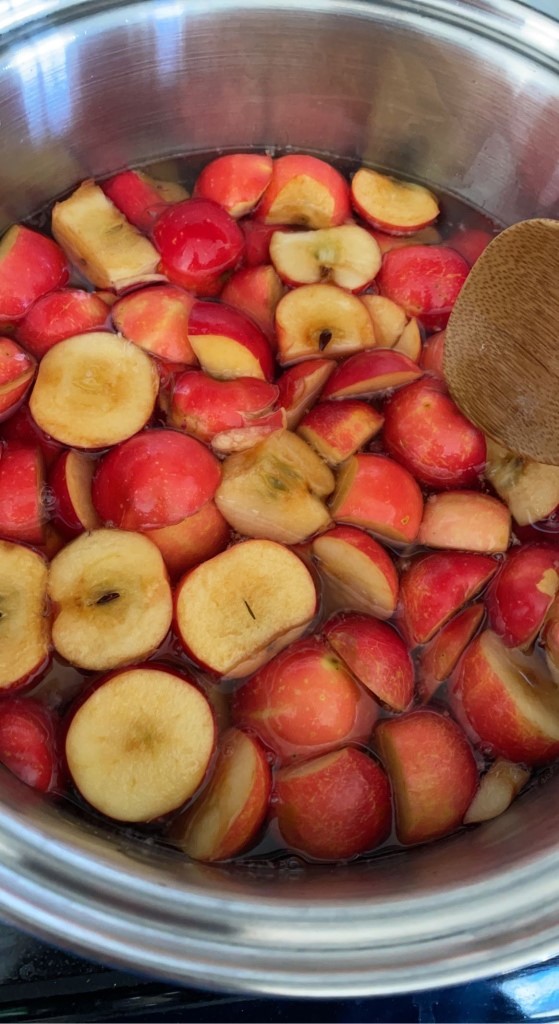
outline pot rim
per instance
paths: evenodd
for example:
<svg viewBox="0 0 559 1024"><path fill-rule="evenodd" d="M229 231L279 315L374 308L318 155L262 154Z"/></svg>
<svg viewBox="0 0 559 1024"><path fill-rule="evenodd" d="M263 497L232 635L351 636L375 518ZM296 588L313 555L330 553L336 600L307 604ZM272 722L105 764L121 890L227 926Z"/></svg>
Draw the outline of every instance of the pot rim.
<svg viewBox="0 0 559 1024"><path fill-rule="evenodd" d="M496 870L482 881L418 897L336 899L302 906L299 899L208 895L201 886L181 892L146 877L138 863L126 868L124 858L96 858L103 881L102 891L85 843L64 839L28 822L16 797L1 809L0 862L0 912L6 918L72 950L177 981L189 979L202 986L307 996L333 997L416 991L512 970L556 954L559 949L559 853L535 854L513 868ZM386 10L397 22L412 14L488 38L559 73L559 24L513 0L306 0L303 13L324 11L361 19ZM13 10L0 16L2 51L38 33L105 12L114 6L113 0L36 0L26 8ZM214 10L302 10L297 0L211 0ZM208 0L177 0L176 7L207 12ZM224 919L232 916L237 926L233 937L224 925ZM129 7L149 7L153 0L130 0Z"/></svg>

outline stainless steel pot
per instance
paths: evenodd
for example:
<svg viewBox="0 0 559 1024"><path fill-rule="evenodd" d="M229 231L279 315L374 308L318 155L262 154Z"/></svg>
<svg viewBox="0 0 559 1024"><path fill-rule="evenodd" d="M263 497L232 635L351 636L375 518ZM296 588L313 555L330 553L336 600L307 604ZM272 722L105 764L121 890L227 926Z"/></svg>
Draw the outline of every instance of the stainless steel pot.
<svg viewBox="0 0 559 1024"><path fill-rule="evenodd" d="M149 0L129 2L31 0L21 5L0 2L0 226L21 218L84 177L186 151L239 146L291 146L372 161L454 192L505 222L531 215L559 216L559 26L507 0L204 0ZM509 970L559 953L559 776L520 799L505 816L470 833L369 864L306 870L289 862L280 869L203 867L77 819L2 774L0 781L0 914L38 935L77 951L174 979L232 989L330 996L419 989Z"/></svg>

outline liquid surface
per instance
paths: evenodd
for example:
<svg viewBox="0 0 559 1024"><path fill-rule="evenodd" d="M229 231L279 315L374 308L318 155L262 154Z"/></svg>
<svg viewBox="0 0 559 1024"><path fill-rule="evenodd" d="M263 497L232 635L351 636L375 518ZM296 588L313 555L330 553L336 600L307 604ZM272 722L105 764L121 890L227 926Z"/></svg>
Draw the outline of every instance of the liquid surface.
<svg viewBox="0 0 559 1024"><path fill-rule="evenodd" d="M161 647L150 659L187 674L203 688L215 709L220 729L230 724L229 703L231 693L243 684L243 680L215 682L213 677L201 671L186 655L175 637L170 634ZM49 706L62 712L82 689L97 677L93 674L86 674L68 665L55 654L49 672L31 694L40 698ZM442 242L470 232L496 233L501 229L481 212L469 207L455 197L438 193L441 205L441 214L434 227ZM256 843L235 860L248 865L281 861L287 869L296 871L301 861L285 848L272 815L272 821L264 827ZM200 170L218 153L197 153L191 157L148 165L144 169L158 177L180 181L191 189ZM123 827L115 823L114 830L125 836L142 838L146 843L167 844L167 835L175 815L162 824L156 823ZM559 544L559 522L555 516L540 528L525 527L513 541L537 539L556 539ZM60 799L72 805L80 818L86 816L90 821L102 823L105 830L112 825L92 810L74 790ZM306 634L319 634L326 618L340 608L321 600L318 613ZM363 857L381 857L402 848L393 831L384 844ZM412 554L417 554L421 549L415 545L407 548L392 549L397 568L401 571ZM450 715L445 683L437 691L429 706ZM49 210L28 221L30 225L44 232L48 230ZM359 164L348 161L330 160L348 177ZM382 441L375 439L366 450L383 453ZM480 769L485 768L485 757L477 750L475 754ZM488 485L480 479L479 489L491 491ZM380 717L393 717L387 710L381 708ZM416 664L422 649L417 649L412 653ZM319 572L316 568L319 592L323 589ZM277 766L273 754L268 754L273 769ZM399 629L398 619L393 617L389 623ZM483 601L483 593L475 595L475 603ZM534 773L531 785L537 781L539 773ZM485 616L477 630L484 628ZM544 656L536 649L535 658ZM425 488L424 495L431 493ZM301 860L310 860L301 855ZM374 407L382 404L373 402Z"/></svg>

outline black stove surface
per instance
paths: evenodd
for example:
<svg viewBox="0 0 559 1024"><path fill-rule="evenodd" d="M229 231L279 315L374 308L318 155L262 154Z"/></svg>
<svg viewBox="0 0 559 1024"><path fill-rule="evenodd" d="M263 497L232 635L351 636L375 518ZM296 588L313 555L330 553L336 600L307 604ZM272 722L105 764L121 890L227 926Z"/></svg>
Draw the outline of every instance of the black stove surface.
<svg viewBox="0 0 559 1024"><path fill-rule="evenodd" d="M336 1000L312 1000L219 994L158 982L77 958L31 938L11 927L0 924L0 1021L103 1022L107 1021L202 1022L340 1022L403 1022L407 1024L472 1023L490 1022L559 1021L559 959L499 978L405 996Z"/></svg>

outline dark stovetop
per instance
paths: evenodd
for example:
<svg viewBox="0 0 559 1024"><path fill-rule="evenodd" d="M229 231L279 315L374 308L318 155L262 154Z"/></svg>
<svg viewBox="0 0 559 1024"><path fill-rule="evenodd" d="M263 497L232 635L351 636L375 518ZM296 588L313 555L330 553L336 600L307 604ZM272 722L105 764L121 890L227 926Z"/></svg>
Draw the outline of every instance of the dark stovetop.
<svg viewBox="0 0 559 1024"><path fill-rule="evenodd" d="M0 1021L40 1021L79 1022L132 1021L259 1022L405 1022L409 1024L468 1023L538 1021L559 1022L559 959L505 977L406 996L340 1000L305 1000L216 994L154 981L78 959L28 937L11 927L0 925Z"/></svg>

